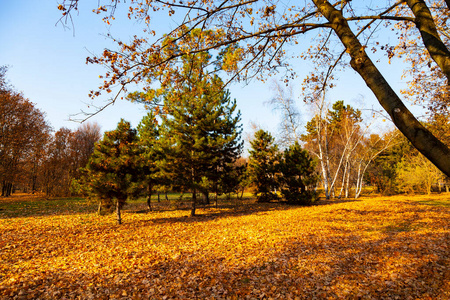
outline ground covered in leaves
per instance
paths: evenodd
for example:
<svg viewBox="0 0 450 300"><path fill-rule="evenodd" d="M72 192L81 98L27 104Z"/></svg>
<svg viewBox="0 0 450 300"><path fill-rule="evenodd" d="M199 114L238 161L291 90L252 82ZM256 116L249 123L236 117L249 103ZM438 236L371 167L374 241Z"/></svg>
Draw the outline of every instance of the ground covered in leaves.
<svg viewBox="0 0 450 300"><path fill-rule="evenodd" d="M199 208L199 217L188 217L190 211L175 208L143 213L144 203L132 203L123 214L124 225L116 226L113 215L103 217L95 215L95 205L80 199L47 200L24 198L0 199L0 299L205 299L393 299L450 299L450 194L440 196L374 197L351 201L322 201L318 206L294 207L278 204L257 205L249 201L220 203L218 208Z"/></svg>

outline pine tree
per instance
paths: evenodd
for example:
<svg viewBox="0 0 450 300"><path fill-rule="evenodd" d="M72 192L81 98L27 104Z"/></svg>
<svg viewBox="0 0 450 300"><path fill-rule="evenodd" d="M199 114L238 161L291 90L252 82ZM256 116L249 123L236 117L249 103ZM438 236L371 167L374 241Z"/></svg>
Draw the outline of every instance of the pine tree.
<svg viewBox="0 0 450 300"><path fill-rule="evenodd" d="M141 121L137 128L139 137L138 143L142 152L141 157L141 165L143 169L144 177L144 184L147 188L147 204L150 211L152 210L151 203L151 199L152 193L156 186L162 183L163 175L160 170L160 161L162 158L162 154L158 147L159 147L159 132L158 123L153 113L149 112Z"/></svg>
<svg viewBox="0 0 450 300"><path fill-rule="evenodd" d="M314 190L319 178L315 172L316 162L311 157L307 151L302 149L298 142L296 142L284 151L282 163L280 165L282 187L281 185L281 192L283 196L289 203L296 204L308 205L316 200L316 194Z"/></svg>
<svg viewBox="0 0 450 300"><path fill-rule="evenodd" d="M107 132L106 131L102 140L96 144L94 152L90 159L86 169L87 182L90 193L100 199L100 205L103 203L107 205L115 204L117 219L117 223L121 225L121 210L126 202L128 197L135 195L139 190L139 182L141 181L142 171L139 162L141 150L137 145L137 134L135 129L131 128L130 123L122 119L115 130Z"/></svg>
<svg viewBox="0 0 450 300"><path fill-rule="evenodd" d="M278 188L277 171L278 173L279 162L281 157L278 151L278 146L274 143L274 139L270 133L261 129L255 133L254 139L250 142L251 146L248 169L249 167L249 172L250 180L255 189L254 193L258 202L268 202L273 199L277 199L276 190Z"/></svg>
<svg viewBox="0 0 450 300"><path fill-rule="evenodd" d="M161 85L157 88L152 88L152 77L147 78L149 83L144 92L135 92L128 95L129 99L154 107L155 115L159 115L162 120L159 130L160 137L158 143L162 155L159 159L162 177L170 180L170 185L185 192L192 191L192 215L194 215L197 202L197 193L202 193L204 197L204 204L209 202L208 196L210 191L220 192L219 179L226 176L234 162L242 151L243 144L241 138L240 112L236 111L236 101L230 99L229 92L223 89L225 83L216 75L212 75L211 68L223 68L218 64L224 59L219 59L213 63L210 62L211 56L208 52L186 53L178 58L175 69L168 68L158 74ZM183 28L183 33L193 44L198 43L207 44L215 36L224 34L213 30L204 31L200 29ZM179 45L175 36L166 36L163 42L165 46L162 51L163 55L171 55L184 52L185 45Z"/></svg>
<svg viewBox="0 0 450 300"><path fill-rule="evenodd" d="M175 184L183 189L192 191L192 209L191 214L195 215L197 200L197 192L202 192L207 202L210 190L219 188L214 184L229 173L230 167L239 156L242 150L241 127L238 123L240 119L240 112L234 115L236 108L236 101L231 101L229 93L221 90L222 82L218 77L214 77L211 82L207 79L195 82L196 88L191 89L188 83L181 92L176 90L166 96L165 104L169 109L169 113L163 119L161 134L162 135L165 160L164 168ZM191 92L193 90L197 91L201 86L203 93Z"/></svg>
<svg viewBox="0 0 450 300"><path fill-rule="evenodd" d="M240 112L236 112L236 101L231 99L228 91L223 90L223 82L218 76L210 77L204 68L209 58L202 54L184 58L184 70L186 80L182 86L173 87L167 91L164 97L164 108L167 113L163 115L163 120L161 128L161 143L165 156L163 170L171 178L174 184L184 190L192 191L192 209L191 214L195 215L197 200L197 192L202 193L206 202L210 202L208 196L211 189L217 191L218 187L216 183L228 173L231 166L241 153L243 145L241 138Z"/></svg>

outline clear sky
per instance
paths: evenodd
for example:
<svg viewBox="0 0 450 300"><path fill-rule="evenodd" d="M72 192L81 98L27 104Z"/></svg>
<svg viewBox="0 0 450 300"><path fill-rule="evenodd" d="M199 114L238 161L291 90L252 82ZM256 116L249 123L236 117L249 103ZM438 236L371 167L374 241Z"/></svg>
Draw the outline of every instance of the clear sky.
<svg viewBox="0 0 450 300"><path fill-rule="evenodd" d="M0 65L9 65L8 80L40 109L45 112L50 123L57 131L60 127L77 128L79 124L68 120L70 116L81 111L93 111L86 105L92 101L87 96L90 90L95 89L101 84L98 76L106 71L100 66L84 64L89 53L101 53L105 46L114 49L114 45L102 35L108 32L108 27L102 22L100 17L90 11L97 1L80 1L80 10L78 15L74 15L75 31L66 29L60 24L56 24L61 15L57 8L57 0L16 0L12 1L0 0ZM249 131L249 125L251 121L261 125L265 129L276 132L279 116L265 103L272 97L273 93L270 88L270 82L264 83L253 81L249 85L235 84L230 87L231 97L237 99L245 131ZM381 108L360 77L350 69L340 76L338 86L329 95L334 100L343 100L360 108ZM146 113L143 106L122 100L91 119L101 124L103 130L113 130L120 118L127 119L135 127ZM119 20L110 29L113 34L124 36L131 36L137 33L138 24L129 21L124 23ZM401 67L385 64L381 66L384 74L397 89L402 85L400 81ZM308 72L311 66L303 62L295 64L300 77L293 83L296 96L300 96L302 76ZM308 108L297 98L304 123L309 119ZM161 26L173 27L169 20L161 19L158 29L164 31ZM101 106L102 99L95 99L94 105Z"/></svg>

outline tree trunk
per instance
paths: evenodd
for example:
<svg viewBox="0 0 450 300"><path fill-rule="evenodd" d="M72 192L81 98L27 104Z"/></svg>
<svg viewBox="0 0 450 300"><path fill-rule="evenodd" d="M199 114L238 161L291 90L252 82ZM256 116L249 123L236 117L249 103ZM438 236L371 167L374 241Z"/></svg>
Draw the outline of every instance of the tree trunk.
<svg viewBox="0 0 450 300"><path fill-rule="evenodd" d="M355 190L355 199L356 199L360 196L362 189L364 173L367 167L370 162L369 160L369 162L366 166L362 172L361 171L361 167L362 161L359 165L358 168L356 185Z"/></svg>
<svg viewBox="0 0 450 300"><path fill-rule="evenodd" d="M342 14L342 12L334 8L328 1L322 0L313 0L319 11L331 24L333 29L347 50L351 58L351 66L363 79L367 85L372 91L384 109L391 116L392 120L396 126L408 139L414 146L419 151L441 170L445 175L450 176L450 149L429 132L412 114L405 106L401 100L365 52L364 47L352 31ZM412 1L408 0L408 4L413 3L417 4L424 1Z"/></svg>
<svg viewBox="0 0 450 300"><path fill-rule="evenodd" d="M121 216L120 202L118 198L116 201L116 212L117 224L120 225L122 223Z"/></svg>
<svg viewBox="0 0 450 300"><path fill-rule="evenodd" d="M215 207L217 210L218 206L218 195L216 191L215 196Z"/></svg>
<svg viewBox="0 0 450 300"><path fill-rule="evenodd" d="M166 190L165 193L165 197L166 201L170 200L168 198L168 194Z"/></svg>
<svg viewBox="0 0 450 300"><path fill-rule="evenodd" d="M323 106L324 104L325 96L323 96L319 105L319 110L318 114L319 118L316 119L317 135L318 147L319 153L317 154L321 167L323 184L325 196L327 200L330 198L329 191L329 180L328 175L326 170L325 153L324 149L322 147L322 140L323 136L322 127L323 124L322 119Z"/></svg>
<svg viewBox="0 0 450 300"><path fill-rule="evenodd" d="M195 216L196 206L196 193L195 189L192 193L192 204L191 213L191 217Z"/></svg>
<svg viewBox="0 0 450 300"><path fill-rule="evenodd" d="M338 197L338 199L340 199L344 190L345 184L346 175L347 171L348 161L345 164L345 166L343 170L343 173L342 178L340 191Z"/></svg>
<svg viewBox="0 0 450 300"><path fill-rule="evenodd" d="M37 164L35 160L33 163L33 168L31 178L31 193L34 195L36 189L37 181Z"/></svg>
<svg viewBox="0 0 450 300"><path fill-rule="evenodd" d="M347 172L347 176L345 190L345 198L349 198L350 182L351 166L349 165Z"/></svg>
<svg viewBox="0 0 450 300"><path fill-rule="evenodd" d="M442 41L440 37L431 13L426 3L422 0L408 0L406 1L415 17L415 24L421 35L424 44L433 60L434 60L445 75L448 80L450 80L450 52Z"/></svg>
<svg viewBox="0 0 450 300"><path fill-rule="evenodd" d="M321 144L322 143L319 130L318 131L318 142L319 152L319 156L318 156L321 167L323 184L325 195L325 196L327 200L330 199L329 188L329 181L328 174L326 170L326 164L324 156L325 155Z"/></svg>
<svg viewBox="0 0 450 300"><path fill-rule="evenodd" d="M209 205L210 204L209 193L210 192L202 192L202 200L201 204L205 205Z"/></svg>
<svg viewBox="0 0 450 300"><path fill-rule="evenodd" d="M157 200L159 204L160 201L160 193L158 190L157 195Z"/></svg>
<svg viewBox="0 0 450 300"><path fill-rule="evenodd" d="M35 175L33 175L32 180L32 188L31 186L32 194L34 195L36 191L37 181L37 176Z"/></svg>
<svg viewBox="0 0 450 300"><path fill-rule="evenodd" d="M151 201L152 189L151 185L148 185L147 203L147 204L149 211L152 211Z"/></svg>
<svg viewBox="0 0 450 300"><path fill-rule="evenodd" d="M4 185L5 193L4 191L4 196L7 197L11 196L13 187L13 184L8 182ZM3 190L2 193L3 195Z"/></svg>
<svg viewBox="0 0 450 300"><path fill-rule="evenodd" d="M152 211L151 198L151 194L150 192L147 196L147 205L150 212Z"/></svg>

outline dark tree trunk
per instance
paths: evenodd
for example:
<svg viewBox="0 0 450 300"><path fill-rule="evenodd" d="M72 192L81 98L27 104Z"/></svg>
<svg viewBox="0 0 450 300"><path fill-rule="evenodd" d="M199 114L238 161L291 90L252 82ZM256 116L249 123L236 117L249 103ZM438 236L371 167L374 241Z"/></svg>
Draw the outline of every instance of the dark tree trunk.
<svg viewBox="0 0 450 300"><path fill-rule="evenodd" d="M35 175L33 175L32 180L32 194L35 194L36 190L37 176Z"/></svg>
<svg viewBox="0 0 450 300"><path fill-rule="evenodd" d="M333 29L347 50L351 58L351 66L362 78L377 98L379 102L392 119L397 128L407 137L417 150L425 156L445 174L450 176L450 149L446 146L426 129L412 114L406 107L398 96L368 56L358 39L352 31L342 14L342 12L334 8L328 1L322 0L313 0L319 11L330 23ZM424 1L408 1L410 5L411 2L421 3ZM445 57L440 56L440 59L446 61ZM442 70L446 73L446 67ZM427 43L424 44L428 48Z"/></svg>
<svg viewBox="0 0 450 300"><path fill-rule="evenodd" d="M157 195L157 200L159 204L160 201L160 193L158 190Z"/></svg>
<svg viewBox="0 0 450 300"><path fill-rule="evenodd" d="M151 194L150 192L147 196L147 204L149 211L152 211L151 198Z"/></svg>
<svg viewBox="0 0 450 300"><path fill-rule="evenodd" d="M120 209L121 203L119 199L117 199L116 202L116 213L117 223L119 226L122 222L121 215L121 207Z"/></svg>
<svg viewBox="0 0 450 300"><path fill-rule="evenodd" d="M149 211L152 211L151 201L152 189L151 185L149 185L148 188L147 203L147 204Z"/></svg>
<svg viewBox="0 0 450 300"><path fill-rule="evenodd" d="M218 206L218 195L216 191L215 196L215 207L217 210Z"/></svg>
<svg viewBox="0 0 450 300"><path fill-rule="evenodd" d="M431 13L426 3L422 0L406 0L407 3L415 17L415 24L421 35L423 42L431 57L438 65L447 78L447 80L450 80L450 52L440 37Z"/></svg>
<svg viewBox="0 0 450 300"><path fill-rule="evenodd" d="M166 201L170 200L168 198L168 194L166 190L165 195L165 197Z"/></svg>
<svg viewBox="0 0 450 300"><path fill-rule="evenodd" d="M4 182L3 184L2 191L2 196L7 197L11 196L13 187L13 184L8 182Z"/></svg>
<svg viewBox="0 0 450 300"><path fill-rule="evenodd" d="M210 204L209 193L210 192L202 192L202 200L201 204L205 205L209 205Z"/></svg>
<svg viewBox="0 0 450 300"><path fill-rule="evenodd" d="M196 198L196 192L195 189L192 193L192 201L191 216L195 216L196 206L197 199Z"/></svg>

